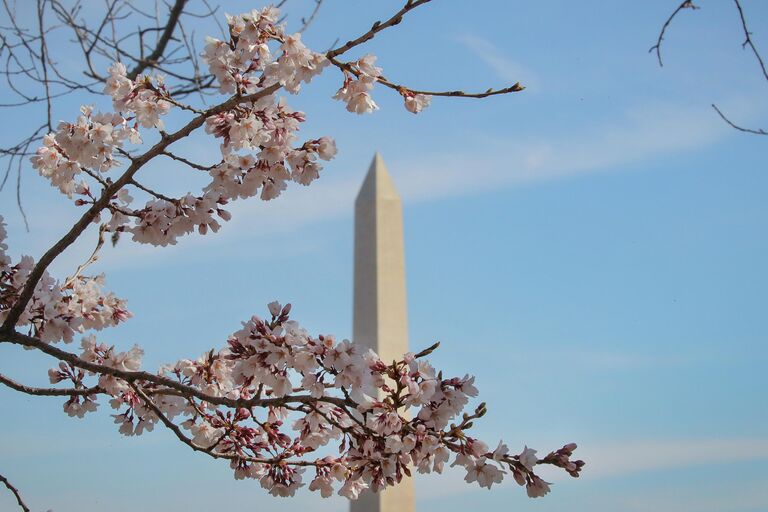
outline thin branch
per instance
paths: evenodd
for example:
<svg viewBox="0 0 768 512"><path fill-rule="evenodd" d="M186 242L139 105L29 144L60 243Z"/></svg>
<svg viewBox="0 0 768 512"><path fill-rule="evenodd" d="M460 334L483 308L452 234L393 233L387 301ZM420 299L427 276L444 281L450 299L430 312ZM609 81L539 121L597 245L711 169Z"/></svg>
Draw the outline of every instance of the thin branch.
<svg viewBox="0 0 768 512"><path fill-rule="evenodd" d="M260 463L265 464L273 464L278 463L297 466L315 466L324 464L322 460L315 461L289 460L280 457L268 458L262 458L252 457L236 454L227 454L215 451L197 445L187 436L182 432L178 425L172 422L148 396L138 386L131 384L132 389L142 398L144 403L160 420L166 427L174 433L179 440L194 450L204 453L216 459L221 458L231 460Z"/></svg>
<svg viewBox="0 0 768 512"><path fill-rule="evenodd" d="M183 163L187 165L192 168L204 171L209 171L214 168L217 164L209 166L204 166L193 162L183 157L177 155L168 151L163 151L162 154L172 159Z"/></svg>
<svg viewBox="0 0 768 512"><path fill-rule="evenodd" d="M178 205L179 200L166 196L147 187L132 179L129 183L139 189L155 197L155 198L163 200L169 203Z"/></svg>
<svg viewBox="0 0 768 512"><path fill-rule="evenodd" d="M126 371L101 364L86 361L76 355L44 342L36 338L13 331L9 332L0 331L0 342L7 342L39 350L61 361L67 362L79 368L103 375L109 375L123 380L129 383L138 382L148 382L171 389L161 394L176 395L171 390L178 392L179 396L194 397L212 404L236 408L243 407L265 407L272 406L277 407L290 403L304 403L325 402L342 407L348 405L356 408L357 404L349 399L330 397L315 398L310 395L289 395L278 398L262 398L258 396L248 399L235 399L222 396L215 396L207 394L195 387L155 374L144 371Z"/></svg>
<svg viewBox="0 0 768 512"><path fill-rule="evenodd" d="M416 8L427 3L432 0L408 0L404 7L387 20L383 22L379 21L375 22L369 31L357 38L349 41L340 47L329 51L326 55L329 59L340 55L359 45L364 43L374 38L377 33L385 29L398 24L402 21L404 15Z"/></svg>
<svg viewBox="0 0 768 512"><path fill-rule="evenodd" d="M742 48L749 46L758 61L762 73L765 79L768 80L768 70L766 70L766 66L761 56L751 38L751 33L748 28L743 10L739 0L734 0L736 6L739 13L740 19L745 37L745 41L742 44Z"/></svg>
<svg viewBox="0 0 768 512"><path fill-rule="evenodd" d="M694 4L692 0L684 0L673 12L665 22L663 25L658 37L657 43L649 49L649 53L653 52L655 49L660 67L663 67L663 64L661 54L661 45L666 31L672 21L678 13L684 9L688 9L695 10L700 8Z"/></svg>
<svg viewBox="0 0 768 512"><path fill-rule="evenodd" d="M37 396L87 396L104 393L104 390L98 386L87 388L41 388L28 386L20 383L0 374L0 383L17 391L27 394Z"/></svg>
<svg viewBox="0 0 768 512"><path fill-rule="evenodd" d="M491 96L523 91L526 88L517 82L511 86L500 89L494 89L490 88L483 92L475 93L469 93L461 90L445 91L434 91L418 90L394 83L382 76L380 76L375 79L383 85L400 93L406 92L425 95L448 97L478 98L485 98ZM340 61L334 57L328 56L329 62L343 71L359 77L361 73L357 68L350 63Z"/></svg>
<svg viewBox="0 0 768 512"><path fill-rule="evenodd" d="M7 479L7 478L0 474L0 480L11 492L15 497L20 508L25 512L30 512L30 510L23 500L18 489L11 484Z"/></svg>
<svg viewBox="0 0 768 512"><path fill-rule="evenodd" d="M760 135L768 135L768 131L761 129L752 129L746 128L739 126L734 123L727 117L723 113L715 104L711 104L713 108L724 121L733 128L742 132L755 134Z"/></svg>
<svg viewBox="0 0 768 512"><path fill-rule="evenodd" d="M52 110L50 86L50 81L48 75L47 63L48 59L48 54L45 36L44 17L46 0L38 0L37 4L40 47L40 61L43 73L43 83L45 91L47 111L47 124L49 131L53 131L52 122Z"/></svg>
<svg viewBox="0 0 768 512"><path fill-rule="evenodd" d="M153 66L164 53L167 46L172 36L184 7L188 0L176 0L171 10L163 32L158 41L155 50L146 58L141 60L127 75L129 79L133 80L148 67Z"/></svg>
<svg viewBox="0 0 768 512"><path fill-rule="evenodd" d="M96 246L87 260L78 266L74 274L66 280L63 288L68 288L78 278L82 271L98 259L98 254L104 243L104 234L106 230L106 225L102 223L99 227L98 239Z"/></svg>
<svg viewBox="0 0 768 512"><path fill-rule="evenodd" d="M21 215L25 225L26 231L29 232L29 224L27 216L25 212L22 204L21 193L21 186L22 168L23 158L18 158L17 167L16 194L16 200L18 209ZM30 139L25 146L23 151L26 153L27 150L32 141Z"/></svg>

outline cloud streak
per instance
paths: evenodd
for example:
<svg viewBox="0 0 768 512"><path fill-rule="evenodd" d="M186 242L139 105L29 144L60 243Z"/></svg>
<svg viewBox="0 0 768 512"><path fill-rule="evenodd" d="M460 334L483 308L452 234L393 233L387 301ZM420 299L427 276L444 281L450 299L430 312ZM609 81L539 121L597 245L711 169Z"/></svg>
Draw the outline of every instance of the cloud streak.
<svg viewBox="0 0 768 512"><path fill-rule="evenodd" d="M677 107L666 104L650 104L629 110L616 120L585 130L578 121L554 135L531 135L524 140L509 141L498 137L489 139L485 146L462 151L404 157L385 157L406 205L479 194L505 187L522 186L604 172L616 172L645 161L653 161L668 155L697 149L713 143L730 133L730 129L705 109ZM324 177L310 187L291 186L279 199L267 202L255 199L231 203L228 207L233 214L232 220L224 225L214 245L208 238L195 235L182 239L178 246L161 250L124 242L118 250L103 258L106 268L140 265L171 258L182 248L186 251L216 245L216 252L232 245L237 240L291 233L309 226L328 221L351 218L355 196L362 180L363 175L347 173L345 178ZM68 264L81 260L89 249L64 255Z"/></svg>
<svg viewBox="0 0 768 512"><path fill-rule="evenodd" d="M495 45L489 40L470 34L466 34L459 37L459 41L463 44L496 73L501 79L511 84L518 82L522 83L528 90L536 92L540 90L540 80L537 74L521 64L510 59Z"/></svg>

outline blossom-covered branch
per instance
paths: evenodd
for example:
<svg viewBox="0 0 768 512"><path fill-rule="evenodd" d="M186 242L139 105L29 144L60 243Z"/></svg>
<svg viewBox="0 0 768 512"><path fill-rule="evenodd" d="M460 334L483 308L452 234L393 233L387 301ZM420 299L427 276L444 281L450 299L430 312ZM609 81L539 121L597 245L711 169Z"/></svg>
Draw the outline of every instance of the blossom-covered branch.
<svg viewBox="0 0 768 512"><path fill-rule="evenodd" d="M387 366L372 352L346 340L339 343L327 336L312 337L289 318L290 307L271 303L269 321L254 317L228 339L225 349L211 351L195 360L182 360L153 374L139 370L142 352L138 347L122 353L96 342L92 336L83 339L79 356L16 332L5 340L41 350L63 362L48 373L52 383L71 380L76 390L61 390L61 394L70 396L63 409L76 418L97 409L99 394L108 396L123 435L140 435L160 421L190 448L229 461L237 478L255 478L274 495L291 496L302 484L302 473L310 466L316 471L309 488L329 496L336 480L341 494L353 499L368 486L375 491L398 482L414 468L421 473L441 472L447 462L467 469L467 480L489 488L509 474L534 497L544 495L550 488L534 471L535 465L546 464L560 467L577 477L584 462L569 460L576 446L571 443L539 460L535 450L526 447L514 456L501 441L495 449L468 434L474 421L486 415L486 404L481 404L471 413L462 413L470 397L478 395L472 376L446 378L424 359L433 349L407 355L401 360ZM309 454L335 442L341 455L309 458ZM87 388L91 393L79 392L87 378L98 378L98 384ZM296 388L309 394L291 395ZM55 394L53 390L41 390L39 394Z"/></svg>
<svg viewBox="0 0 768 512"><path fill-rule="evenodd" d="M82 272L97 259L106 234L129 234L134 242L166 246L191 233L210 234L232 217L225 205L250 198L275 199L293 182L307 186L320 177L323 163L336 155L335 141L326 135L298 142L297 132L307 115L292 109L278 91L297 94L330 64L341 68L345 79L335 98L345 102L348 110L362 114L377 109L370 92L377 82L402 94L407 110L417 113L428 105L431 95L396 85L383 78L372 54L344 64L337 57L365 43L380 31L397 25L406 13L429 0L409 0L399 12L336 50L320 54L304 46L300 33L287 34L277 9L270 7L227 18L228 38L208 38L201 57L224 99L206 109L184 103L162 75L133 74L119 61L108 68L103 91L111 97L113 112L98 112L84 105L76 122L61 122L31 158L36 171L85 212L63 237L36 261L31 256L10 259L4 225L0 219L0 341L49 355L57 364L47 372L51 385L67 382L67 387L37 388L0 375L0 383L29 395L65 396L64 412L79 418L108 402L121 434L141 435L160 423L191 449L229 462L236 478L253 478L274 496L291 496L309 480L309 489L326 497L335 492L354 500L363 489L382 490L417 472L442 472L446 463L465 468L467 481L489 488L509 475L533 497L546 495L550 486L534 472L536 465L555 465L577 478L584 462L570 459L576 446L570 443L540 459L527 445L516 455L501 441L495 449L469 434L475 422L486 414L486 405L468 406L478 392L470 375L447 377L426 361L437 345L390 362L352 341L312 335L290 318L291 305L270 303L266 317L253 316L221 344L195 359L180 359L153 372L142 369L143 349L138 346L125 350L99 342L97 332L131 319L126 301L105 290L104 275L87 276ZM208 177L207 185L178 198L142 184L140 172L160 157L171 158ZM94 253L68 278L61 281L48 272L49 265L93 224L99 223L99 236ZM171 146L201 128L219 143L220 161L210 166L177 155ZM434 93L446 96L483 97L521 90L519 86L472 95L459 92ZM173 110L190 117L175 129L166 128L165 117ZM159 138L143 150L130 149L154 132ZM56 346L78 339L77 353ZM147 198L143 205L135 205L133 194Z"/></svg>

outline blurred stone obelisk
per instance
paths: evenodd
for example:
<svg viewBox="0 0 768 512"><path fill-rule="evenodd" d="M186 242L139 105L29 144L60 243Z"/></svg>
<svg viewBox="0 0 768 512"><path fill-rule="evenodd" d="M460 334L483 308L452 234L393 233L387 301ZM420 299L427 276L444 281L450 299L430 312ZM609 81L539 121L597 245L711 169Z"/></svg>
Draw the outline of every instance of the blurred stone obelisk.
<svg viewBox="0 0 768 512"><path fill-rule="evenodd" d="M355 202L354 307L353 340L375 350L386 364L401 358L408 350L404 252L402 209L399 195L380 155L376 153ZM413 480L406 476L401 483L378 493L364 492L358 500L351 502L351 512L415 512Z"/></svg>

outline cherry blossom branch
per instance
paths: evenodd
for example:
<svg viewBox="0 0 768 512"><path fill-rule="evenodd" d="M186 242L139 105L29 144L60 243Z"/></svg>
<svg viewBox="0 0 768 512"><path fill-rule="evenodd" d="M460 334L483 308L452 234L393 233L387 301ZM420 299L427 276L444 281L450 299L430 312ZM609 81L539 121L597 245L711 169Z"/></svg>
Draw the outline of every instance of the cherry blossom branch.
<svg viewBox="0 0 768 512"><path fill-rule="evenodd" d="M672 13L663 25L658 37L656 44L651 47L648 51L650 53L655 51L660 66L663 67L663 64L661 54L661 45L666 31L672 21L679 12L685 9L695 10L700 8L694 4L692 0L684 0Z"/></svg>
<svg viewBox="0 0 768 512"><path fill-rule="evenodd" d="M177 131L164 137L144 154L134 157L131 164L124 174L103 191L100 197L59 241L50 248L39 260L30 274L18 299L10 310L0 331L10 331L16 323L32 296L36 286L45 271L58 255L71 245L90 224L100 211L107 207L111 197L132 180L133 176L146 164L154 158L164 152L167 147L190 134L205 123L206 119L219 113L226 111L241 102L254 101L280 90L281 84L273 84L253 94L242 96L234 96L219 105L210 108Z"/></svg>
<svg viewBox="0 0 768 512"><path fill-rule="evenodd" d="M80 166L81 171L87 174L92 178L98 182L103 187L109 186L106 180L93 171L85 167ZM131 156L126 152L121 151L122 154L127 157Z"/></svg>
<svg viewBox="0 0 768 512"><path fill-rule="evenodd" d="M178 439L190 447L195 451L201 451L215 458L219 458L219 454L208 450L193 443L193 441L183 433L179 427L169 419L155 403L144 393L142 389L137 386L133 383L130 383L131 387L142 399L147 407L151 409L164 425L175 434Z"/></svg>
<svg viewBox="0 0 768 512"><path fill-rule="evenodd" d="M364 43L374 38L377 33L383 30L396 25L402 21L404 15L414 9L431 1L432 0L408 0L406 4L396 13L388 19L384 21L377 21L372 25L371 29L362 35L355 39L347 41L343 46L327 51L326 56L330 59L336 57L345 53L351 49Z"/></svg>
<svg viewBox="0 0 768 512"><path fill-rule="evenodd" d="M0 374L0 383L10 388L23 393L36 396L86 396L100 394L104 393L104 390L98 386L87 388L71 388L67 389L61 388L41 388L28 386L20 383L9 378L4 375Z"/></svg>
<svg viewBox="0 0 768 512"><path fill-rule="evenodd" d="M417 90L401 85L396 84L388 80L384 76L380 76L375 79L379 83L402 94L406 92L417 95L451 97L476 98L480 99L492 96L524 91L525 87L518 82L511 86L500 89L489 89L483 92L477 93L470 93L459 90L447 91L433 91ZM359 77L363 75L352 63L340 61L334 57L329 56L329 62L340 69L353 75Z"/></svg>
<svg viewBox="0 0 768 512"><path fill-rule="evenodd" d="M261 458L230 454L217 452L211 449L196 445L192 440L182 432L178 425L172 422L142 389L133 384L130 386L141 398L143 402L160 420L167 428L173 432L180 441L196 451L204 453L215 459L223 459L269 464L278 463L295 466L316 466L323 463L319 461L292 460L288 460L281 458Z"/></svg>
<svg viewBox="0 0 768 512"><path fill-rule="evenodd" d="M15 263L7 253L5 225L0 218L0 341L38 350L60 362L47 373L52 384L69 379L76 389L95 393L28 387L6 378L4 384L24 392L69 396L63 411L78 418L98 408L99 395L107 396L122 435L140 435L161 423L192 449L229 460L236 478L255 478L274 496L292 496L302 484L303 468L313 466L316 475L308 487L326 497L334 492L332 481L344 482L338 493L354 500L365 487L377 492L411 475L411 470L440 472L451 457L468 471L466 480L488 488L502 481L506 466L531 497L544 496L550 487L533 472L534 464L555 464L577 477L584 462L569 460L576 445L567 445L539 461L527 446L520 455L510 455L503 442L492 452L485 443L467 435L475 420L486 413L483 403L471 415L463 411L477 393L472 376L446 378L425 359L439 344L386 363L362 345L328 336L312 336L289 317L291 304L270 303L267 321L254 315L217 350L212 349L196 359L181 359L153 373L141 370L142 349L137 346L123 352L99 342L93 332L120 324L131 316L123 299L102 290L103 276L81 277L82 266L62 284L47 272L47 267L107 209L112 217L103 221L99 244L85 265L92 261L103 242L102 231L132 233L134 241L164 246L189 233L215 231L232 215L222 208L231 201L260 195L263 200L274 199L291 181L307 185L319 177L320 160L331 160L337 151L333 140L326 136L296 144L296 132L306 116L273 95L281 88L294 95L330 64L342 68L345 82L333 98L347 102L347 110L361 114L378 109L369 92L377 81L403 95L406 109L416 114L429 104L431 95L394 84L383 77L372 54L344 64L337 56L371 39L380 30L400 23L404 14L430 0L409 0L398 13L328 55L310 51L297 34L286 35L277 9L270 7L226 18L230 33L222 40L208 38L202 57L227 100L202 111L175 101L162 77L137 75L134 81L119 61L109 68L104 91L112 97L113 112L101 113L86 105L75 123L62 122L56 132L46 136L31 161L35 169L78 206L88 206L78 222L37 261L25 255ZM205 172L211 179L198 196L189 193L175 200L137 182L136 173L157 156L165 156ZM222 162L208 168L174 154L168 148L204 125L206 132L221 141ZM109 36L106 21L79 40L87 56L97 47L103 56L123 56L119 38ZM167 131L161 118L174 106L196 114L176 131ZM141 154L132 154L122 145L142 142L139 128L156 129L161 138ZM471 93L448 91L433 94L480 98L523 89L519 84L502 90ZM151 196L145 207L133 209L125 186L134 186ZM307 454L336 441L340 455L311 460ZM58 348L56 342L68 342L85 332L78 355ZM100 177L120 165L123 157L129 164L116 179ZM91 193L87 175L104 186L97 198ZM112 23L121 16L117 0L108 5ZM85 380L98 379L97 385L86 389ZM144 30L139 32L143 60Z"/></svg>
<svg viewBox="0 0 768 512"><path fill-rule="evenodd" d="M168 388L167 390L157 390L158 394L174 395L174 391L180 396L187 397L191 396L212 404L238 408L280 406L291 403L312 403L317 401L330 403L339 406L357 406L354 402L349 399L330 397L314 398L308 395L290 395L279 398L268 398L234 399L222 396L216 396L205 393L195 387L186 385L174 380L144 371L128 371L92 362L86 361L74 354L45 343L33 337L13 331L9 333L0 329L0 343L7 342L39 350L57 359L71 364L76 367L102 375L109 375L123 380L129 383L137 382L147 382Z"/></svg>
<svg viewBox="0 0 768 512"><path fill-rule="evenodd" d="M0 474L0 482L2 482L14 496L19 506L23 512L30 512L29 506L27 506L22 498L20 493L17 488L10 483L6 477Z"/></svg>
<svg viewBox="0 0 768 512"><path fill-rule="evenodd" d="M385 21L378 21L373 24L370 30L357 38L349 41L340 47L330 50L325 54L329 62L343 71L350 73L359 78L361 74L360 70L348 62L342 62L337 57L345 53L351 49L373 39L377 33L402 22L404 16L412 10L432 0L409 0L398 12ZM417 90L391 82L382 76L377 76L376 81L389 88L397 91L402 94L406 92L414 95L456 97L475 98L485 98L490 96L521 91L525 89L520 83L516 83L512 86L496 90L492 89L479 93L468 93L460 90L446 91L433 91Z"/></svg>

